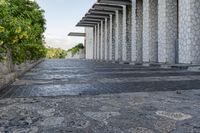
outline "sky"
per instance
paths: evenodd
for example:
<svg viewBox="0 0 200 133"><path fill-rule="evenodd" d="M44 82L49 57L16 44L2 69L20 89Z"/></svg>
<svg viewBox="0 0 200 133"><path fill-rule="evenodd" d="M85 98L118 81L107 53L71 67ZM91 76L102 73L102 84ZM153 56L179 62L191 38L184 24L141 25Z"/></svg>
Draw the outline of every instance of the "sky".
<svg viewBox="0 0 200 133"><path fill-rule="evenodd" d="M80 27L75 27L75 26L87 12L92 6L96 1L97 0L36 0L40 7L45 10L45 17L47 21L47 26L46 24L47 29L45 33L45 37L46 45L49 46L57 48L69 49L79 43L84 42L84 38L78 37L69 37L67 36L69 32L84 32L84 28Z"/></svg>

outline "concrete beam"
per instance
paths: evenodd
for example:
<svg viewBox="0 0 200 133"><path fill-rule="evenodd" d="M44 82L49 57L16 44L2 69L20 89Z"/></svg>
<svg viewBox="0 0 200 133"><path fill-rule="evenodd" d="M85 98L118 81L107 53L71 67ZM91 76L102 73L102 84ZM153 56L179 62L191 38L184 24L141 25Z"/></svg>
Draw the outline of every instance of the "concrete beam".
<svg viewBox="0 0 200 133"><path fill-rule="evenodd" d="M115 12L114 11L102 10L95 9L91 9L90 8L89 13L102 14L115 14Z"/></svg>
<svg viewBox="0 0 200 133"><path fill-rule="evenodd" d="M86 35L86 33L73 32L71 32L67 35L70 36L81 37L85 37Z"/></svg>
<svg viewBox="0 0 200 133"><path fill-rule="evenodd" d="M80 22L76 25L82 24L89 25L93 25L91 26L97 25L97 23L93 23L85 22Z"/></svg>
<svg viewBox="0 0 200 133"><path fill-rule="evenodd" d="M80 27L92 27L96 26L96 24L92 24L84 23L79 23L75 26Z"/></svg>
<svg viewBox="0 0 200 133"><path fill-rule="evenodd" d="M117 5L111 5L98 3L93 5L93 9L102 10L114 11L119 10L123 10L121 6Z"/></svg>
<svg viewBox="0 0 200 133"><path fill-rule="evenodd" d="M87 17L83 17L82 20L94 21L98 21L100 22L105 19L103 18L95 18Z"/></svg>
<svg viewBox="0 0 200 133"><path fill-rule="evenodd" d="M131 0L98 0L98 3L113 4L120 5L131 5Z"/></svg>
<svg viewBox="0 0 200 133"><path fill-rule="evenodd" d="M100 22L98 21L92 21L86 20L82 20L78 23L85 23L92 24L96 24Z"/></svg>
<svg viewBox="0 0 200 133"><path fill-rule="evenodd" d="M108 18L109 16L108 15L104 15L94 14L86 14L86 17L95 18Z"/></svg>
<svg viewBox="0 0 200 133"><path fill-rule="evenodd" d="M105 18L110 16L107 14L102 14L92 13L88 13L84 16L87 17L100 18Z"/></svg>

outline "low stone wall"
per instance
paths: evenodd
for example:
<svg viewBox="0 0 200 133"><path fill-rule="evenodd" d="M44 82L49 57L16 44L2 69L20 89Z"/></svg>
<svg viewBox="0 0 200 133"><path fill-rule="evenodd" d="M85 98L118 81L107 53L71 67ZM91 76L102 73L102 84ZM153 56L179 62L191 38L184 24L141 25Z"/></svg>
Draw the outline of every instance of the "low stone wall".
<svg viewBox="0 0 200 133"><path fill-rule="evenodd" d="M10 72L10 71L7 66L8 66L7 63L4 63L0 62L0 90L4 88L10 84L15 81L15 79L21 76L28 71L34 67L38 64L42 62L44 60L42 59L41 59L37 61L28 61L25 63L19 65L15 65L14 67L14 71L12 72Z"/></svg>

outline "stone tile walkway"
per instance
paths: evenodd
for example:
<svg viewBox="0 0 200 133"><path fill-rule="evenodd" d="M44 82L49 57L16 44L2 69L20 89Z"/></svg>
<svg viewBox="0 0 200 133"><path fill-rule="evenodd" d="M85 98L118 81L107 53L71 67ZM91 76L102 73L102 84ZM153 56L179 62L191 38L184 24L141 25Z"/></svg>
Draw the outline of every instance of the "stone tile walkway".
<svg viewBox="0 0 200 133"><path fill-rule="evenodd" d="M50 97L22 98L4 99L0 100L0 132L5 133L7 132L12 133L85 133L200 133L200 90L188 90L186 91L182 91L182 94L176 94L176 92L143 92L131 93L111 94L92 96L80 96L68 97L70 96Z"/></svg>
<svg viewBox="0 0 200 133"><path fill-rule="evenodd" d="M4 90L0 91L0 98L32 97L39 96L46 96L81 95L94 95L103 94L118 93L133 92L170 91L182 90L195 89L200 89L200 72L190 72L185 70L173 69L165 69L157 67L150 67L127 65L123 65L108 63L98 62L79 60L47 60L42 63L27 73L19 80Z"/></svg>
<svg viewBox="0 0 200 133"><path fill-rule="evenodd" d="M183 70L173 69L163 69L156 67L143 67L139 66L123 65L86 61L70 60L47 60L33 69L9 87L0 91L0 133L51 133L140 133L200 133L200 74L199 72L191 72Z"/></svg>

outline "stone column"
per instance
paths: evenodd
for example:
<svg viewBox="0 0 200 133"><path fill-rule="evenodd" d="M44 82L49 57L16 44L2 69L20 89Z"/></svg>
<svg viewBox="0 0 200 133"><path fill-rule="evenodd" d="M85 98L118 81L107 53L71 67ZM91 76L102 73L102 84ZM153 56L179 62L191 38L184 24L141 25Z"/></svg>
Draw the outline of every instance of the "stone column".
<svg viewBox="0 0 200 133"><path fill-rule="evenodd" d="M133 37L132 44L132 61L136 63L142 63L143 61L143 0L132 0L132 27L133 25L132 30L132 39Z"/></svg>
<svg viewBox="0 0 200 133"><path fill-rule="evenodd" d="M93 59L96 60L96 47L97 49L96 45L96 41L97 43L96 38L96 28L97 30L96 25L93 30L94 30L93 33L94 40L92 41L94 41L93 44L94 45L93 50Z"/></svg>
<svg viewBox="0 0 200 133"><path fill-rule="evenodd" d="M104 32L104 28L105 30L104 25L104 21L101 21L101 41L100 45L101 43L100 50L101 48L100 60L104 60L104 41L105 43L104 39L104 34L105 36Z"/></svg>
<svg viewBox="0 0 200 133"><path fill-rule="evenodd" d="M93 37L94 33L94 28L90 27L86 27L85 30L86 35L85 40L85 58L88 59L93 59L93 58L94 52L93 54L94 46L94 37L93 39L94 35Z"/></svg>
<svg viewBox="0 0 200 133"><path fill-rule="evenodd" d="M172 64L175 63L175 56L177 41L178 36L177 31L178 27L177 16L177 0L158 0L158 52L159 62L163 62Z"/></svg>
<svg viewBox="0 0 200 133"><path fill-rule="evenodd" d="M104 50L104 57L106 58L104 58L107 62L108 58L107 59L108 55L107 57L108 51L108 28L107 30L108 26L108 18L105 18L105 25L104 29L105 27L104 32L105 30L104 34L104 38L105 36L104 41L104 47L105 45Z"/></svg>
<svg viewBox="0 0 200 133"><path fill-rule="evenodd" d="M110 18L108 18L107 21L107 47L108 45L107 50L107 61L111 60L110 59Z"/></svg>
<svg viewBox="0 0 200 133"><path fill-rule="evenodd" d="M200 64L200 1L198 0L179 0L179 59L180 63L187 63Z"/></svg>
<svg viewBox="0 0 200 133"><path fill-rule="evenodd" d="M131 33L132 33L130 29L132 28L132 10L131 6L122 6L123 8L123 12L122 27L122 61L125 62L130 62L131 60L131 52L132 54L131 46L132 48L131 43L132 37Z"/></svg>
<svg viewBox="0 0 200 133"><path fill-rule="evenodd" d="M94 26L96 27L96 60L98 60L98 26Z"/></svg>
<svg viewBox="0 0 200 133"><path fill-rule="evenodd" d="M115 61L119 61L119 22L118 24L119 18L119 11L115 11L115 23L114 21L115 25Z"/></svg>
<svg viewBox="0 0 200 133"><path fill-rule="evenodd" d="M102 34L101 29L102 25L101 27L101 22L99 25L99 60L101 60L101 49L102 45L101 42L101 38Z"/></svg>
<svg viewBox="0 0 200 133"><path fill-rule="evenodd" d="M115 34L116 38L115 39L116 43L115 52L115 61L122 61L122 21L123 17L122 12L117 10L116 12L115 10L116 14L116 27Z"/></svg>
<svg viewBox="0 0 200 133"><path fill-rule="evenodd" d="M101 37L100 32L100 24L98 24L97 27L97 59L100 60L100 35Z"/></svg>
<svg viewBox="0 0 200 133"><path fill-rule="evenodd" d="M158 0L143 0L143 62L158 62Z"/></svg>
<svg viewBox="0 0 200 133"><path fill-rule="evenodd" d="M112 61L115 61L115 56L116 56L115 54L116 52L115 53L116 49L115 51L116 45L116 39L115 41L116 37L115 34L116 34L115 30L116 32L116 17L114 14L112 18L113 19L112 22Z"/></svg>
<svg viewBox="0 0 200 133"><path fill-rule="evenodd" d="M109 60L112 61L112 50L113 48L112 46L113 42L112 44L113 37L112 39L113 35L113 31L112 33L113 29L112 31L113 27L113 23L112 25L113 21L113 15L110 15L110 19L109 23L110 21L109 26L110 24L109 29L109 33L110 31L109 36L110 34L109 39Z"/></svg>

